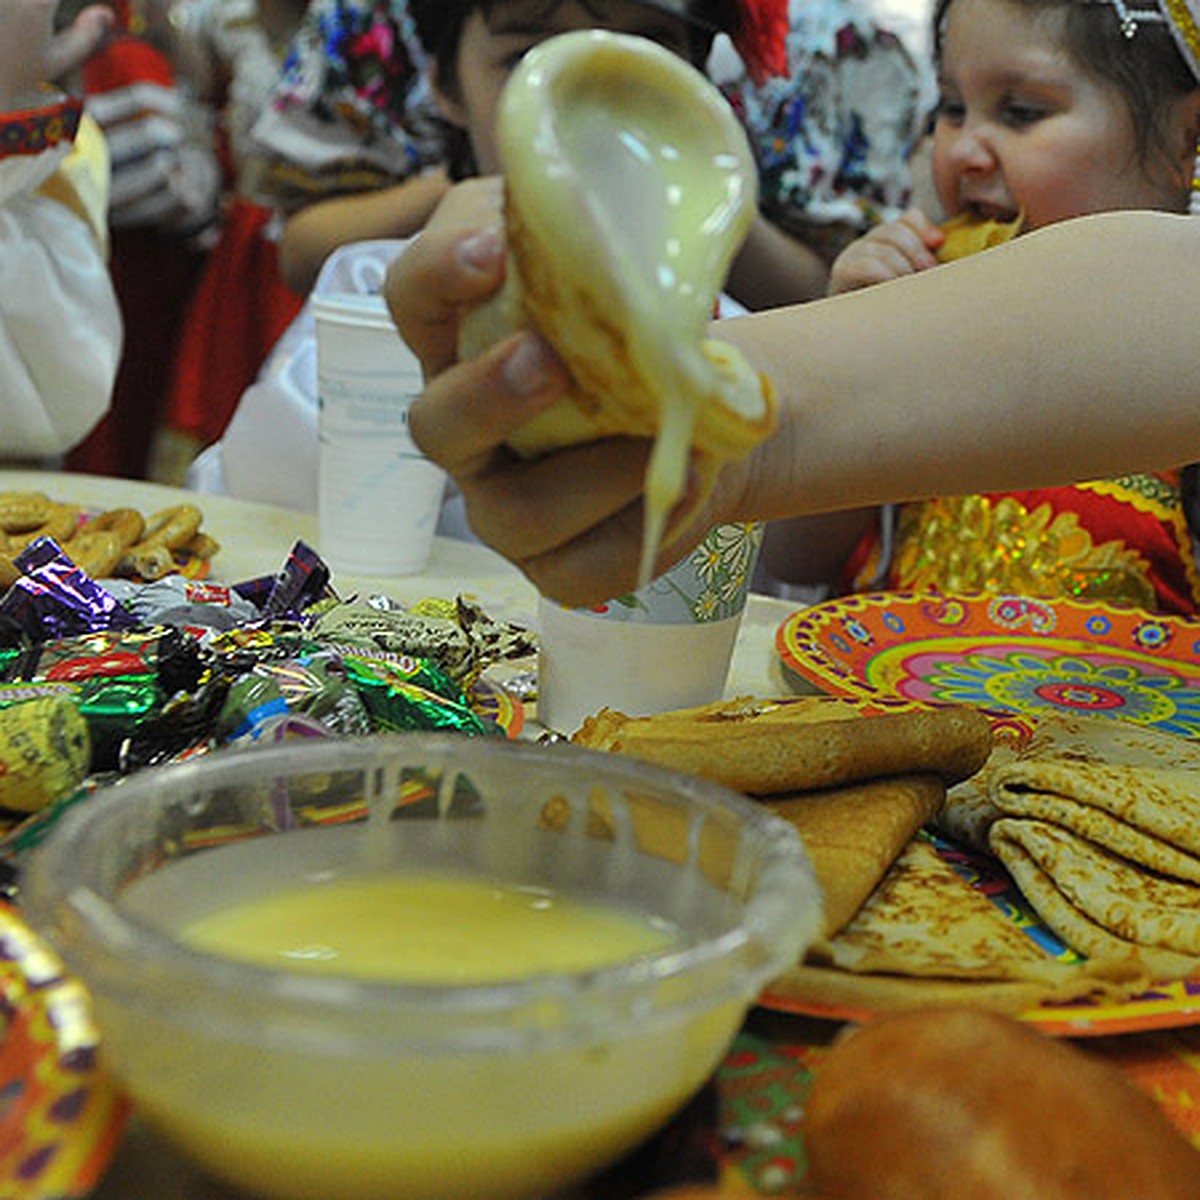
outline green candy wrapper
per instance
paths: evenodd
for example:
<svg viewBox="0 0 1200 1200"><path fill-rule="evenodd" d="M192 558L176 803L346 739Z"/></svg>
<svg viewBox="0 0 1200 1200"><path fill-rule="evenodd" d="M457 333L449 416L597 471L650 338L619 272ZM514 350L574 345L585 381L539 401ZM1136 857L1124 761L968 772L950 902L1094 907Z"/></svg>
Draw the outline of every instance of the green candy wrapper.
<svg viewBox="0 0 1200 1200"><path fill-rule="evenodd" d="M472 736L503 736L503 731L474 712L460 688L455 699L437 693L412 681L403 671L394 671L392 663L348 655L344 660L350 682L357 689L376 728L381 731L452 730Z"/></svg>

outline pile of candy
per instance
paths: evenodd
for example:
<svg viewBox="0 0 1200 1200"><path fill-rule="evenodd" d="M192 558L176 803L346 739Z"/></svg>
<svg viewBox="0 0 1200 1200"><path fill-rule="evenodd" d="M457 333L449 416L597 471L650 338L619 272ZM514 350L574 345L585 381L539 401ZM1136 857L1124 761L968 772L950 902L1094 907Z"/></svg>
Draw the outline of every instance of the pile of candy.
<svg viewBox="0 0 1200 1200"><path fill-rule="evenodd" d="M475 699L480 674L493 663L527 657L535 648L532 634L518 626L493 621L468 600L432 600L407 609L383 597L341 600L331 586L329 569L313 549L298 541L278 574L227 586L170 575L152 582L91 578L49 537L26 546L16 560L21 574L0 599L0 855L11 859L37 841L61 811L101 786L130 772L223 749L299 736L352 736L391 730L453 730L472 736L504 735Z"/></svg>

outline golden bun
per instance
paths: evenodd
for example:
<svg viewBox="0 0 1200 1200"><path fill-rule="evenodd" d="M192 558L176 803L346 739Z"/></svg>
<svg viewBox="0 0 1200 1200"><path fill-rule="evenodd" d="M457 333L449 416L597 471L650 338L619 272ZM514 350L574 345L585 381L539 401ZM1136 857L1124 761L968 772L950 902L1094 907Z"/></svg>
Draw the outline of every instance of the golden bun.
<svg viewBox="0 0 1200 1200"><path fill-rule="evenodd" d="M972 1011L929 1008L874 1020L842 1037L818 1065L805 1112L805 1140L812 1186L844 1200L1016 1200L1196 1200L1200 1195L1200 1152L1173 1126L1155 1102L1112 1065L1009 1017Z"/></svg>

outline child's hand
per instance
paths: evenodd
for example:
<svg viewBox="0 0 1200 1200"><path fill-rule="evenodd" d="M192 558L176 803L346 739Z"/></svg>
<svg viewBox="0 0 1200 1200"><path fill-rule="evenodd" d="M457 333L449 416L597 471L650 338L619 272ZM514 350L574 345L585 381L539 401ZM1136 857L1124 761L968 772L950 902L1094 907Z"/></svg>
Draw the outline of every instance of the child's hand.
<svg viewBox="0 0 1200 1200"><path fill-rule="evenodd" d="M505 269L503 240L502 229L500 180L475 179L453 187L417 240L390 265L385 291L396 326L422 362L427 386L410 410L410 432L427 455L447 470L462 492L471 526L479 537L519 566L543 593L570 605L590 604L633 589L642 532L642 495L651 442L612 438L576 446L532 460L520 459L505 446L512 432L567 394L570 382L565 366L546 342L531 331L514 335L469 362L457 360L457 333L464 310L491 295L501 283ZM708 520L699 532L688 526L694 543L713 520Z"/></svg>
<svg viewBox="0 0 1200 1200"><path fill-rule="evenodd" d="M828 294L833 295L870 286L924 270L937 264L936 251L945 239L943 231L921 211L913 208L894 221L879 225L849 245L837 258L832 266Z"/></svg>
<svg viewBox="0 0 1200 1200"><path fill-rule="evenodd" d="M82 63L103 44L113 24L113 13L105 4L92 5L82 10L68 28L55 35L53 21L59 0L0 0L0 91L0 111L8 111L19 105L24 94L44 83L51 82Z"/></svg>

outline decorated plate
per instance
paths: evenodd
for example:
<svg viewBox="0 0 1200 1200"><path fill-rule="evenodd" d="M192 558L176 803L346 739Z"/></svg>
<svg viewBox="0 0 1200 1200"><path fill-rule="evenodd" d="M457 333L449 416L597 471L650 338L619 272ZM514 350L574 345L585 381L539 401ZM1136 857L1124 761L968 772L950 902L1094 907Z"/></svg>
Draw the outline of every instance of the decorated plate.
<svg viewBox="0 0 1200 1200"><path fill-rule="evenodd" d="M1200 1024L1200 978L1163 983L1136 997L1119 1003L1083 1000L1064 1002L1047 1002L1015 1015L1051 1035L1076 1037L1109 1035ZM973 887L983 893L1051 958L1069 962L1081 959L1043 924L998 861L988 855L968 849L936 834L927 833L938 851ZM773 1010L836 1020L860 1020L876 1015L867 1009L815 1003L770 994L769 988L758 1003ZM1195 1097L1200 1104L1200 1089Z"/></svg>
<svg viewBox="0 0 1200 1200"><path fill-rule="evenodd" d="M987 711L997 725L1024 735L1038 713L1049 711L1116 717L1190 738L1200 736L1200 621L1093 603L1006 596L960 596L925 593L877 593L825 602L791 615L777 631L777 648L786 671L826 692L871 701L972 704Z"/></svg>
<svg viewBox="0 0 1200 1200"><path fill-rule="evenodd" d="M495 722L505 733L509 739L516 739L523 730L525 722L525 708L521 700L514 696L499 682L480 677L472 686L469 696L472 707L479 715Z"/></svg>
<svg viewBox="0 0 1200 1200"><path fill-rule="evenodd" d="M97 1064L97 1033L92 1023L90 1001L81 984L66 973L59 959L8 904L0 904L0 999L4 1024L0 1054L0 1177L5 1181L4 1200L74 1200L92 1192L114 1153L125 1122L126 1106Z"/></svg>

